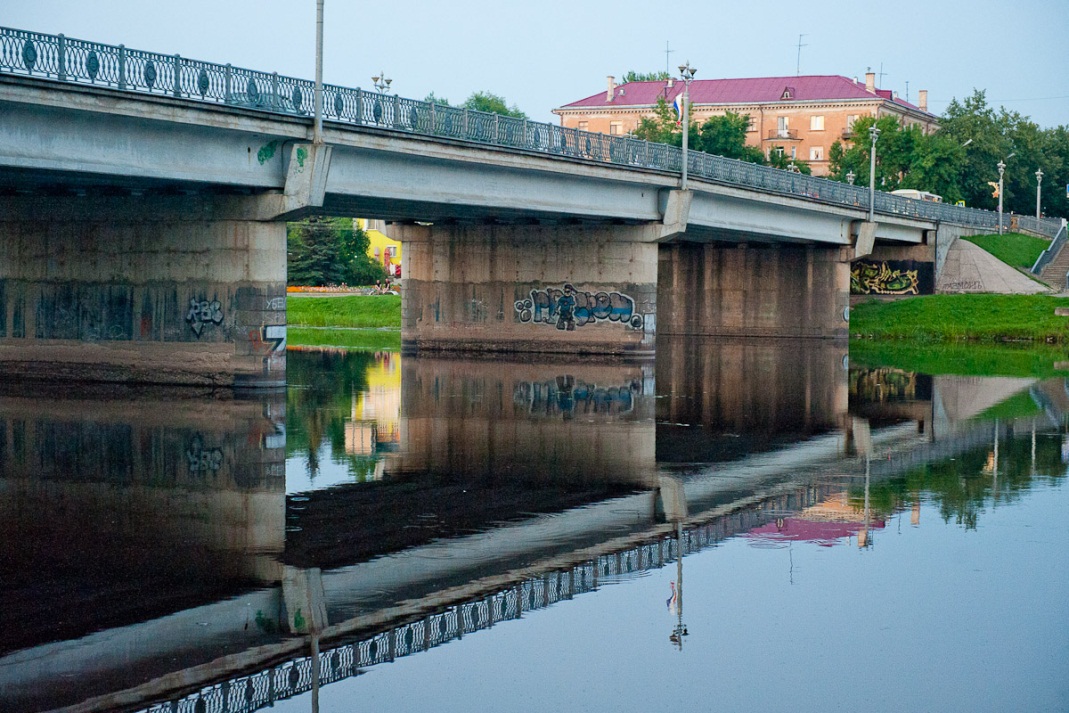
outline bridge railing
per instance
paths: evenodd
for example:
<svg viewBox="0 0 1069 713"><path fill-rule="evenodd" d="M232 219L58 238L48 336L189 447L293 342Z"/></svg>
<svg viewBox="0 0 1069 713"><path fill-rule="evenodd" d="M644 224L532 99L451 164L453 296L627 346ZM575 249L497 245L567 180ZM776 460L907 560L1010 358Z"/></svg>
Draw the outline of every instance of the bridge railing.
<svg viewBox="0 0 1069 713"><path fill-rule="evenodd" d="M61 81L240 107L253 110L307 117L314 113L314 84L310 81L252 70L75 39L0 27L0 71ZM651 143L630 137L587 132L555 125L333 85L324 85L323 120L559 155L584 160L674 172L682 171L682 151L678 147ZM694 151L688 151L688 174L697 178L807 198L826 203L868 209L869 202L867 188ZM876 192L875 212L998 230L998 213L923 201ZM1038 220L1035 232L1056 235L1060 220Z"/></svg>

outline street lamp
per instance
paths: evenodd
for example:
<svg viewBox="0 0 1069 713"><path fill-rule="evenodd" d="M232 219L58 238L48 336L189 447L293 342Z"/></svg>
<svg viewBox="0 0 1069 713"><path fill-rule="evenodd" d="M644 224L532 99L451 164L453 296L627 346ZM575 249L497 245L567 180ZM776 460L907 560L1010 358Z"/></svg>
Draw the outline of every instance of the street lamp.
<svg viewBox="0 0 1069 713"><path fill-rule="evenodd" d="M1004 182L1004 173L1006 166L1004 160L998 162L997 167L999 176L998 191L999 236L1003 234L1003 204ZM1005 160L1012 158L1015 154L1015 152L1008 155Z"/></svg>
<svg viewBox="0 0 1069 713"><path fill-rule="evenodd" d="M846 180L850 185L854 185L856 177L856 175L851 169L846 175Z"/></svg>
<svg viewBox="0 0 1069 713"><path fill-rule="evenodd" d="M869 134L871 139L870 164L870 193L869 222L874 222L875 185L876 149L876 144L880 131L874 124L869 130Z"/></svg>
<svg viewBox="0 0 1069 713"><path fill-rule="evenodd" d="M689 60L684 64L679 66L680 75L684 82L683 104L682 111L683 126L682 149L682 165L681 190L687 190L688 164L689 122L689 86L695 75L697 70L689 65Z"/></svg>
<svg viewBox="0 0 1069 713"><path fill-rule="evenodd" d="M1037 169L1035 175L1037 179L1036 213L1036 219L1039 220L1041 216L1041 209L1040 205L1041 199L1041 183L1043 175L1044 175L1041 169Z"/></svg>
<svg viewBox="0 0 1069 713"><path fill-rule="evenodd" d="M384 93L389 90L392 80L392 79L386 77L384 72L380 71L379 75L372 76L373 85L379 93Z"/></svg>
<svg viewBox="0 0 1069 713"><path fill-rule="evenodd" d="M323 22L324 0L317 0L316 45L316 55L314 99L313 145L319 145L323 144L322 127L323 89L322 75L323 53Z"/></svg>

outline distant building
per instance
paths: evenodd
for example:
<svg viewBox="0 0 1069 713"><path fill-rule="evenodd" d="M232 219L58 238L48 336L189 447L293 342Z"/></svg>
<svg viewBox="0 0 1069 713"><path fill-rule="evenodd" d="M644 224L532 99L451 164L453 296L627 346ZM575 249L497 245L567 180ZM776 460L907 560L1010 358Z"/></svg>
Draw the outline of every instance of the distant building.
<svg viewBox="0 0 1069 713"><path fill-rule="evenodd" d="M383 232L385 227L384 221L376 220L358 219L359 227L365 231L369 238L368 255L375 261L382 265L391 279L400 279L401 275L402 255L402 248L401 243L390 238Z"/></svg>
<svg viewBox="0 0 1069 713"><path fill-rule="evenodd" d="M699 124L711 117L731 112L751 117L747 144L761 148L767 157L775 150L795 160L809 162L813 175L827 175L829 151L834 141L850 139L853 123L862 116L895 116L904 125L918 124L926 134L938 129L937 117L927 111L927 90L919 91L917 106L909 103L890 91L875 88L875 73L868 73L864 82L836 75L693 80L690 86L691 120ZM563 127L619 135L633 132L643 117L651 117L660 97L671 107L677 98L682 102L683 82L678 80L633 82L617 86L610 75L607 90L555 109Z"/></svg>

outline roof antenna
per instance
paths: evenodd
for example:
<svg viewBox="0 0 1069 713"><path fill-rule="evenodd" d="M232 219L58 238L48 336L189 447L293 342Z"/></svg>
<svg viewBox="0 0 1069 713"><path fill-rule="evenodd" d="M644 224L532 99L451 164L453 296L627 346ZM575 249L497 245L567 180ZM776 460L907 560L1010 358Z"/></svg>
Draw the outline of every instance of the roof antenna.
<svg viewBox="0 0 1069 713"><path fill-rule="evenodd" d="M669 77L671 76L670 63L670 54L675 52L669 49L669 41L666 41L666 73Z"/></svg>
<svg viewBox="0 0 1069 713"><path fill-rule="evenodd" d="M807 35L803 34L799 34L797 54L796 75L800 75L800 61L801 51L802 47L809 45L802 43L802 38Z"/></svg>

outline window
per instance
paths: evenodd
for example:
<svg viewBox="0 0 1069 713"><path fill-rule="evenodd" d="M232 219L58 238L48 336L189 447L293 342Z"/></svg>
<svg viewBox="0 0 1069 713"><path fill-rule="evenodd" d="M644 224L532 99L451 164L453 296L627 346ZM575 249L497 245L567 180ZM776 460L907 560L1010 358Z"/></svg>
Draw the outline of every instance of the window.
<svg viewBox="0 0 1069 713"><path fill-rule="evenodd" d="M757 131L758 127L757 126L756 118L751 115L747 115L748 120L747 131L752 132Z"/></svg>
<svg viewBox="0 0 1069 713"><path fill-rule="evenodd" d="M777 136L782 138L788 136L789 130L789 118L785 116L777 117Z"/></svg>
<svg viewBox="0 0 1069 713"><path fill-rule="evenodd" d="M587 131L588 129L588 121L579 121L577 126L578 130L583 131Z"/></svg>
<svg viewBox="0 0 1069 713"><path fill-rule="evenodd" d="M792 146L790 151L791 155L791 159L793 160L797 158L797 148L796 146Z"/></svg>
<svg viewBox="0 0 1069 713"><path fill-rule="evenodd" d="M809 156L809 161L824 161L824 156L823 147L820 146L810 147Z"/></svg>
<svg viewBox="0 0 1069 713"><path fill-rule="evenodd" d="M810 127L811 131L823 131L825 127L824 124L824 115L818 116L811 116L811 125Z"/></svg>
<svg viewBox="0 0 1069 713"><path fill-rule="evenodd" d="M622 135L622 122L618 121L611 121L609 127L609 135Z"/></svg>

